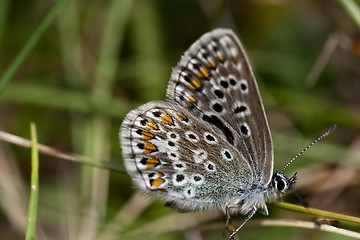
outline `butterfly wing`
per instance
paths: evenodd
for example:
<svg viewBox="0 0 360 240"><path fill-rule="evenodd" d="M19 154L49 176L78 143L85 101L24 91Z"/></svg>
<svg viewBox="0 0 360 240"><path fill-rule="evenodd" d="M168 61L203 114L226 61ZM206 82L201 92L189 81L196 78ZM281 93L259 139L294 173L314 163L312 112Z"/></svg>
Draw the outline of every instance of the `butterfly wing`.
<svg viewBox="0 0 360 240"><path fill-rule="evenodd" d="M252 183L252 175L251 168L247 161L236 159L236 152L234 148L228 145L227 141L221 137L205 122L199 119L186 109L175 104L164 102L150 102L129 113L124 120L121 127L120 137L126 169L141 189L161 197L168 202L169 206L178 211L191 211L224 208L226 200L231 194L235 194L242 189L248 189ZM240 176L242 181L233 181ZM220 160L227 164L217 164Z"/></svg>
<svg viewBox="0 0 360 240"><path fill-rule="evenodd" d="M273 172L273 147L269 128L264 109L255 78L244 50L235 34L231 30L223 29L216 29L204 35L190 47L181 59L177 67L173 70L167 91L168 98L189 111L192 115L205 122L230 145L237 151L237 155L251 166L254 178L253 182L265 185L270 182Z"/></svg>

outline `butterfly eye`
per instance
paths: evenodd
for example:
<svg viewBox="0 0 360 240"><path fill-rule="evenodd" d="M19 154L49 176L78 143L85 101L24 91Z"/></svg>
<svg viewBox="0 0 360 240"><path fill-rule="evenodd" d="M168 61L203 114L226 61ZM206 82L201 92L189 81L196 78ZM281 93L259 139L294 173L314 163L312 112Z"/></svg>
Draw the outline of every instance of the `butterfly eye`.
<svg viewBox="0 0 360 240"><path fill-rule="evenodd" d="M282 173L276 172L274 178L274 185L277 190L281 192L286 192L284 191L288 190L289 186L288 185L288 181L286 177Z"/></svg>
<svg viewBox="0 0 360 240"><path fill-rule="evenodd" d="M281 179L282 180L277 181L276 184L276 188L280 191L284 190L285 186L286 183Z"/></svg>

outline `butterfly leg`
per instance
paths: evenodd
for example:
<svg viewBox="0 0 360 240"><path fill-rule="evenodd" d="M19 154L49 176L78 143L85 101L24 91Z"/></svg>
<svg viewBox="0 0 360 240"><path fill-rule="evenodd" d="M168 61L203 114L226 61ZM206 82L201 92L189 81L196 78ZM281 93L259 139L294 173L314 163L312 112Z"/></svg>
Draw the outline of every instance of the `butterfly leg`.
<svg viewBox="0 0 360 240"><path fill-rule="evenodd" d="M230 213L229 206L226 206L225 209L226 220L224 228L227 228L229 224L231 218Z"/></svg>
<svg viewBox="0 0 360 240"><path fill-rule="evenodd" d="M254 207L252 210L241 225L232 233L230 235L228 239L231 240L237 233L245 224L248 220L249 221L256 212L257 210L258 209Z"/></svg>
<svg viewBox="0 0 360 240"><path fill-rule="evenodd" d="M225 225L223 231L224 236L226 236L226 233L230 234L231 233L235 231L235 229L234 227L231 223L230 207L231 208L236 208L231 206L226 205L224 211L224 212L226 219ZM235 240L237 239L232 239Z"/></svg>

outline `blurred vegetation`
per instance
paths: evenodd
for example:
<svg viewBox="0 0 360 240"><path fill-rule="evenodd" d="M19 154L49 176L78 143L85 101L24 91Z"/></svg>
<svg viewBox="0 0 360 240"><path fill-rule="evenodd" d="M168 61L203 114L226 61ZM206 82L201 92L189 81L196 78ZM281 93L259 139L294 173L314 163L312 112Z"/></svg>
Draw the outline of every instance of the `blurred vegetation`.
<svg viewBox="0 0 360 240"><path fill-rule="evenodd" d="M118 136L119 126L128 111L151 100L163 100L171 71L185 50L203 33L217 27L231 28L237 33L246 48L259 84L274 139L275 167L280 168L299 151L334 123L339 126L333 134L314 146L289 167L288 174L298 171L297 192L313 207L360 217L360 38L359 29L347 10L338 1L242 1L136 0L90 1L0 0L0 76L7 72L44 20L58 3L59 11L39 35L8 82L0 82L0 130L30 139L30 122L36 122L38 142L59 149L122 165L122 159ZM157 239L214 239L223 239L223 219L203 214L176 214L159 201L149 202L137 194L127 174L86 166L44 155L39 155L39 178L38 239L146 239L150 237ZM30 188L30 150L0 141L0 239L24 239ZM311 239L349 239L338 235L318 231L290 228L245 226L239 234L241 238L252 239L284 239L296 238ZM284 218L307 219L306 217L270 207L270 218ZM221 224L216 228L197 231L202 222L211 220ZM316 69L317 61L323 50L331 56ZM335 40L336 48L325 48L330 40ZM314 66L317 74L308 77ZM339 224L358 231L353 225ZM265 218L257 213L255 219ZM297 202L294 197L287 200Z"/></svg>

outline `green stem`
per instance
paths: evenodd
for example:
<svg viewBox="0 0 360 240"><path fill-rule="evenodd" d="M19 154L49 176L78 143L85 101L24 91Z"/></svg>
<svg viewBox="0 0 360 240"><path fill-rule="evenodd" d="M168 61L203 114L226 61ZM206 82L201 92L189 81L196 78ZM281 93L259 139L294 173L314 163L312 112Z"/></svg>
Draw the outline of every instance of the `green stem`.
<svg viewBox="0 0 360 240"><path fill-rule="evenodd" d="M323 218L330 219L347 222L350 223L360 224L360 218L346 215L340 214L335 213L321 210L312 208L308 208L297 205L281 202L275 202L271 204L277 207L293 211L307 214Z"/></svg>
<svg viewBox="0 0 360 240"><path fill-rule="evenodd" d="M36 239L36 228L37 218L38 206L39 184L39 158L37 144L37 140L36 127L34 123L31 123L31 139L32 143L31 154L31 188L29 204L27 223L26 230L26 240Z"/></svg>

